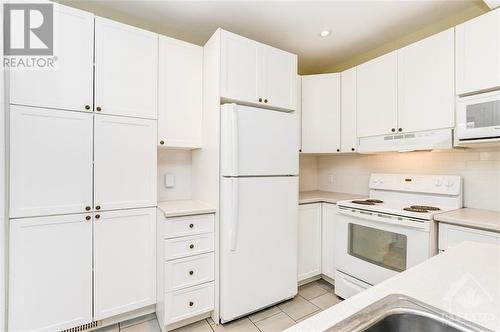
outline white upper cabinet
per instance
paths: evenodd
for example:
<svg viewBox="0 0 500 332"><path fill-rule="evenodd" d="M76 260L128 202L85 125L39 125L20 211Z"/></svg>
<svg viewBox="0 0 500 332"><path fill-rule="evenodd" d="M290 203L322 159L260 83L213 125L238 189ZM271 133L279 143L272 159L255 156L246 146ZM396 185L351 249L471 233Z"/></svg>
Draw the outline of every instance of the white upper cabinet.
<svg viewBox="0 0 500 332"><path fill-rule="evenodd" d="M72 214L68 215L19 219L10 222L9 250L9 302L8 319L9 331L60 331L84 324L92 322L92 223L90 214ZM120 289L116 294L121 294L124 289Z"/></svg>
<svg viewBox="0 0 500 332"><path fill-rule="evenodd" d="M295 110L297 106L297 56L293 54L268 46L223 30L221 30L221 66L220 70L221 76L221 99L228 101L237 101L250 104L291 110Z"/></svg>
<svg viewBox="0 0 500 332"><path fill-rule="evenodd" d="M157 118L157 92L158 60L158 35L154 33L99 17L95 17L95 110L101 113L155 119Z"/></svg>
<svg viewBox="0 0 500 332"><path fill-rule="evenodd" d="M94 18L93 14L57 4L54 4L54 56L58 56L53 69L35 70L11 70L10 75L10 103L15 104L68 110L91 111L93 96L93 52Z"/></svg>
<svg viewBox="0 0 500 332"><path fill-rule="evenodd" d="M500 10L497 9L475 18L456 27L456 92L457 96L500 87Z"/></svg>
<svg viewBox="0 0 500 332"><path fill-rule="evenodd" d="M454 59L454 29L450 29L398 50L398 112L399 116L398 131L408 132L454 127L455 92L454 83L455 78Z"/></svg>
<svg viewBox="0 0 500 332"><path fill-rule="evenodd" d="M200 148L202 143L202 81L203 59L203 48L199 46L160 35L159 44L159 98L158 121L158 145L175 148Z"/></svg>
<svg viewBox="0 0 500 332"><path fill-rule="evenodd" d="M392 52L360 65L357 68L357 137L363 137L381 135L390 133L396 131L398 118L397 109L397 52Z"/></svg>
<svg viewBox="0 0 500 332"><path fill-rule="evenodd" d="M352 68L341 73L341 123L340 128L341 136L340 140L341 144L341 152L355 152L357 147L356 117L356 83L356 75L357 77L356 68Z"/></svg>
<svg viewBox="0 0 500 332"><path fill-rule="evenodd" d="M94 319L99 320L150 305L156 303L156 261L155 257L156 245L155 241L156 217L156 208L148 208L103 212L94 214Z"/></svg>
<svg viewBox="0 0 500 332"><path fill-rule="evenodd" d="M91 209L92 202L92 153L93 117L91 113L75 112L20 106L11 106L10 115L10 218L73 213L81 213Z"/></svg>
<svg viewBox="0 0 500 332"><path fill-rule="evenodd" d="M327 153L340 152L340 108L341 104L340 99L340 74L337 73L333 74L327 74L302 76L302 103L301 107L302 117L302 152L307 153Z"/></svg>
<svg viewBox="0 0 500 332"><path fill-rule="evenodd" d="M103 115L95 115L94 138L94 210L109 210L156 206L156 183L157 153L156 148L157 124L155 120L131 118L126 117Z"/></svg>

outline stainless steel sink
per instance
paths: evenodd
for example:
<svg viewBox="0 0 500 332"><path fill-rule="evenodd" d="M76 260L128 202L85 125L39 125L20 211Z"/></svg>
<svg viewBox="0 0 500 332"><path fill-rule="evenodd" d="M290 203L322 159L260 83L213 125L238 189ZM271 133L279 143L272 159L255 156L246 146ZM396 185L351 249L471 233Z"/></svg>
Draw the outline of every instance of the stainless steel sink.
<svg viewBox="0 0 500 332"><path fill-rule="evenodd" d="M393 294L381 299L333 326L327 331L344 332L358 331L377 332L381 331L386 332L396 331L401 332L491 332L493 331L451 315L446 312L428 305L410 297L398 294Z"/></svg>

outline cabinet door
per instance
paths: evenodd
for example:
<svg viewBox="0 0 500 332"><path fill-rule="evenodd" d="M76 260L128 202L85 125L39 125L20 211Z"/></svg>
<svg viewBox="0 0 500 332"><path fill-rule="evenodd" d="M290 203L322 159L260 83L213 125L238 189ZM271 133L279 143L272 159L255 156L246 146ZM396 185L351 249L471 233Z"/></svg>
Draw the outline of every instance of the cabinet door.
<svg viewBox="0 0 500 332"><path fill-rule="evenodd" d="M95 100L96 110L106 114L157 119L157 93L158 35L154 33L102 18L96 16L95 21Z"/></svg>
<svg viewBox="0 0 500 332"><path fill-rule="evenodd" d="M299 231L298 235L299 239L298 244L298 282L321 274L321 203L316 204L311 204L299 205Z"/></svg>
<svg viewBox="0 0 500 332"><path fill-rule="evenodd" d="M221 31L221 97L228 100L248 102L249 103L259 103L260 93L258 85L260 63L259 62L259 43L226 31Z"/></svg>
<svg viewBox="0 0 500 332"><path fill-rule="evenodd" d="M397 52L391 52L361 65L357 67L357 133L358 137L364 137L388 134L397 129Z"/></svg>
<svg viewBox="0 0 500 332"><path fill-rule="evenodd" d="M8 319L9 331L60 331L92 321L92 221L85 219L91 215L76 214L70 215L32 218L10 221L9 298L9 315Z"/></svg>
<svg viewBox="0 0 500 332"><path fill-rule="evenodd" d="M94 146L94 205L96 209L107 210L156 206L156 170L157 166L156 135L156 121L153 120L104 115L95 115Z"/></svg>
<svg viewBox="0 0 500 332"><path fill-rule="evenodd" d="M454 127L455 94L454 90L454 29L450 29L398 50L398 95L399 127L404 132L410 132Z"/></svg>
<svg viewBox="0 0 500 332"><path fill-rule="evenodd" d="M95 215L94 230L94 319L99 320L156 303L156 272L155 245L156 213L155 208L147 208L104 212Z"/></svg>
<svg viewBox="0 0 500 332"><path fill-rule="evenodd" d="M457 95L461 95L478 91L491 89L500 86L500 10L494 10L464 23L456 27L456 91Z"/></svg>
<svg viewBox="0 0 500 332"><path fill-rule="evenodd" d="M297 56L293 54L266 45L260 44L261 51L262 67L260 72L262 76L260 80L262 87L262 98L264 98L264 104L271 106L289 110L297 110L297 82L296 78L297 72Z"/></svg>
<svg viewBox="0 0 500 332"><path fill-rule="evenodd" d="M340 74L324 74L318 75L302 76L302 132L303 136L302 151L308 153L327 153L340 152Z"/></svg>
<svg viewBox="0 0 500 332"><path fill-rule="evenodd" d="M356 68L352 68L341 73L341 123L340 127L341 135L341 152L355 152L357 147L356 118L356 89L357 79Z"/></svg>
<svg viewBox="0 0 500 332"><path fill-rule="evenodd" d="M90 210L92 199L92 147L93 141L92 114L88 113L45 109L11 105L10 110L10 218L85 212L87 206Z"/></svg>
<svg viewBox="0 0 500 332"><path fill-rule="evenodd" d="M202 79L203 51L202 47L160 35L159 44L159 101L158 124L158 139L161 146L180 148L201 148L202 96Z"/></svg>
<svg viewBox="0 0 500 332"><path fill-rule="evenodd" d="M326 203L322 203L322 274L333 279L335 278L335 245L334 241L335 237L335 226L337 210L337 206L333 204Z"/></svg>
<svg viewBox="0 0 500 332"><path fill-rule="evenodd" d="M93 32L94 18L93 14L53 3L54 9L54 54L57 58L52 69L36 70L11 70L10 75L10 103L14 104L73 110L87 111L84 106L88 105L91 112L93 96L92 94L93 82Z"/></svg>

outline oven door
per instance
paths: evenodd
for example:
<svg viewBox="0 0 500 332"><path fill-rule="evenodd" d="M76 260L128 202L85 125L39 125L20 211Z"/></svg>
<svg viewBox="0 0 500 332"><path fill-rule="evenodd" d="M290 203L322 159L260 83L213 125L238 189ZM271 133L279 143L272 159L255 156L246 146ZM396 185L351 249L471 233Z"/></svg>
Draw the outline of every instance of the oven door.
<svg viewBox="0 0 500 332"><path fill-rule="evenodd" d="M458 99L457 104L457 136L459 140L494 138L500 138L500 91L492 92Z"/></svg>
<svg viewBox="0 0 500 332"><path fill-rule="evenodd" d="M394 216L340 207L338 220L335 231L336 237L336 270L361 280L369 284L374 285L393 276L398 273L425 260L436 253L436 237L433 222L425 222L405 220L400 220Z"/></svg>

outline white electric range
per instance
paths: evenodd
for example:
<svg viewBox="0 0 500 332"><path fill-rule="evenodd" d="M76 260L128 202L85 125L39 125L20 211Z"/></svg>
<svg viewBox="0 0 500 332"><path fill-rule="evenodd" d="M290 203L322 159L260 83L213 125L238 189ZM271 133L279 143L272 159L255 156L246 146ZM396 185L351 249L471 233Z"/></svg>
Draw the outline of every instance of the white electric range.
<svg viewBox="0 0 500 332"><path fill-rule="evenodd" d="M335 254L336 275L335 282L335 293L342 298L347 298L398 273L427 259L437 253L437 226L433 219L435 214L458 209L463 206L462 181L460 176L436 175L372 174L369 181L370 195L365 199L342 201L337 202L339 215L335 230L336 241Z"/></svg>

